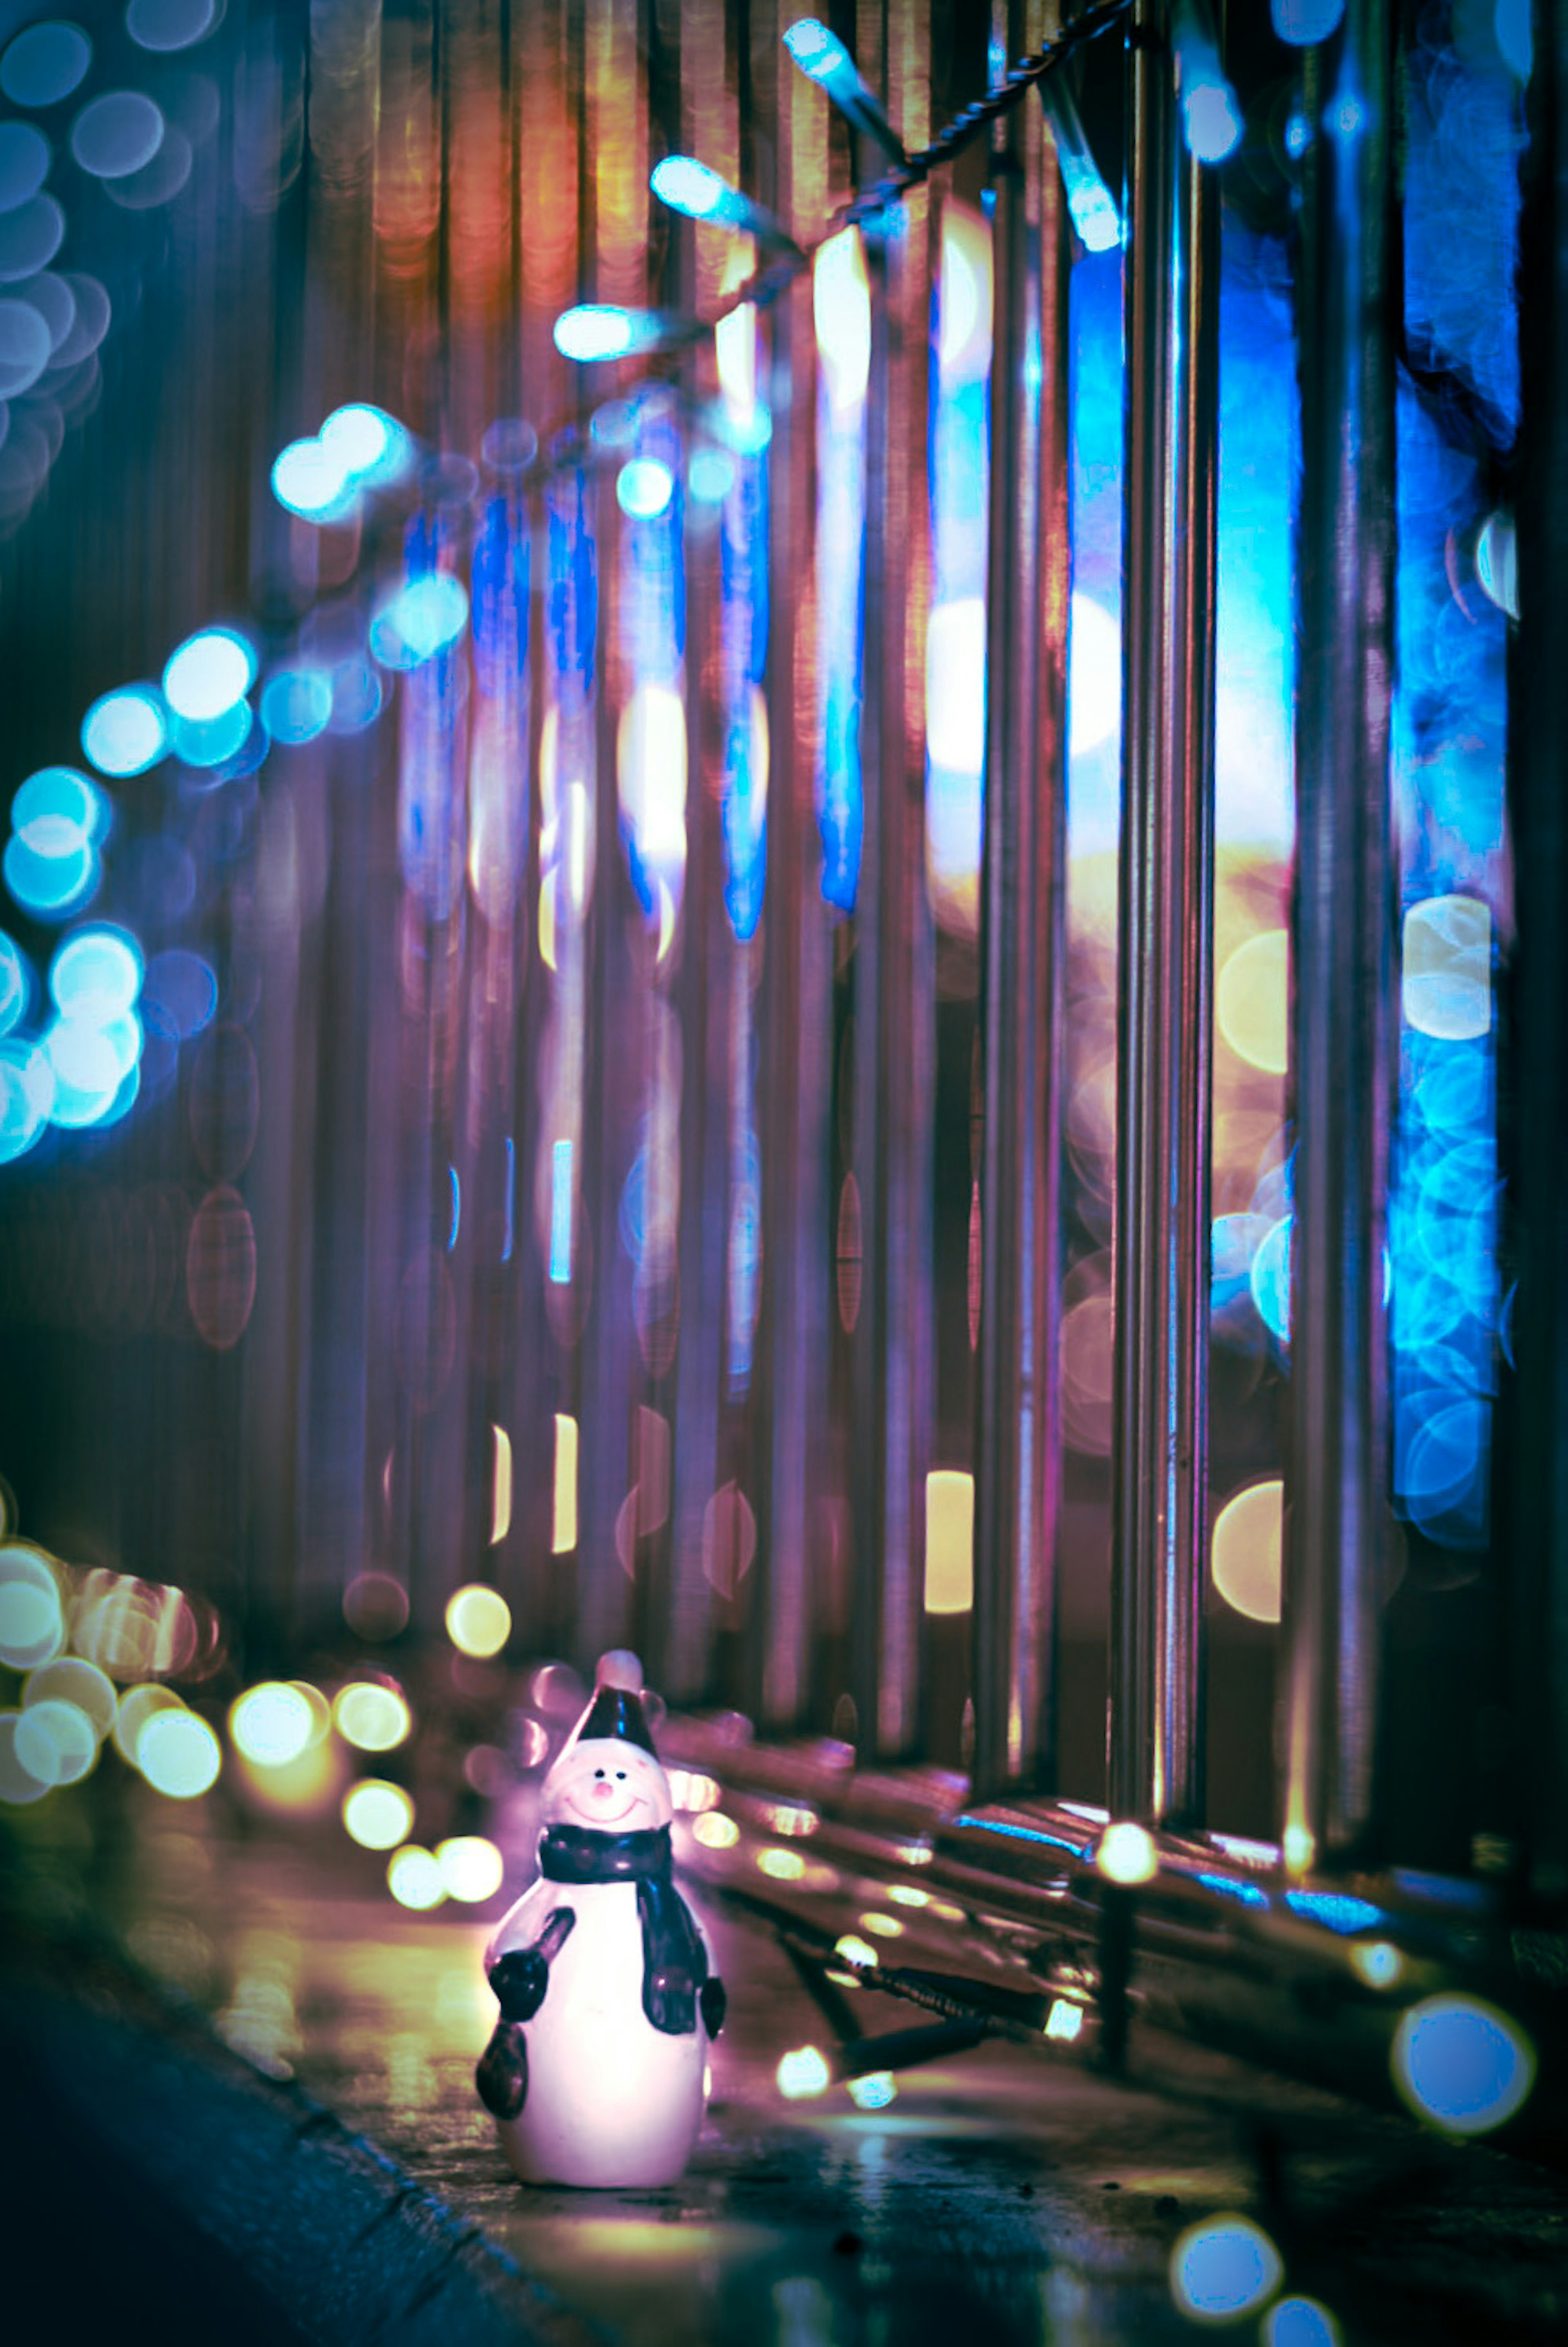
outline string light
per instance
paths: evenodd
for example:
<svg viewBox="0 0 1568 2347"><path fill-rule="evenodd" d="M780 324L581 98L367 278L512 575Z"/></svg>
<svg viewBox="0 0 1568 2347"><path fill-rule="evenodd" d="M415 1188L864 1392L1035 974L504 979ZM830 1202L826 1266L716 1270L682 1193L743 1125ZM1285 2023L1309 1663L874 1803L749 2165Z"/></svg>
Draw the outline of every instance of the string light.
<svg viewBox="0 0 1568 2347"><path fill-rule="evenodd" d="M650 190L667 208L695 220L753 237L760 243L798 253L800 250L776 217L767 209L729 184L708 166L692 157L677 154L664 158L650 174Z"/></svg>
<svg viewBox="0 0 1568 2347"><path fill-rule="evenodd" d="M782 36L785 47L797 67L820 87L838 109L855 128L874 139L900 167L907 166L910 158L841 40L816 19L805 18L790 26Z"/></svg>

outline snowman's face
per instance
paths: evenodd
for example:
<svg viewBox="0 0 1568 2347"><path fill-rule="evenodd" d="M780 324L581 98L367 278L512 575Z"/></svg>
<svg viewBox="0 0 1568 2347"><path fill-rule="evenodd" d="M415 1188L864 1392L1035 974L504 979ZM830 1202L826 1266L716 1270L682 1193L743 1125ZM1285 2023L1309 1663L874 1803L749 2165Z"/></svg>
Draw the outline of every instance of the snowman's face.
<svg viewBox="0 0 1568 2347"><path fill-rule="evenodd" d="M657 1761L637 1745L616 1737L581 1740L563 1753L550 1771L543 1792L545 1822L583 1826L615 1833L652 1829L670 1823L673 1812L668 1783Z"/></svg>

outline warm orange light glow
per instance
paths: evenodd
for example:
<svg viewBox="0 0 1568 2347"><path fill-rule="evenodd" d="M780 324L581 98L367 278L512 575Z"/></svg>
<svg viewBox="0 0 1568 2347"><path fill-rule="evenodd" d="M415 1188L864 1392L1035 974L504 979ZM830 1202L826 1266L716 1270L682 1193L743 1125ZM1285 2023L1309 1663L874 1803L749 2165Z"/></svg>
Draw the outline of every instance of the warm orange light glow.
<svg viewBox="0 0 1568 2347"><path fill-rule="evenodd" d="M1288 934L1281 928L1252 936L1228 957L1216 981L1215 1015L1218 1030L1236 1054L1251 1067L1277 1075L1287 1071L1289 1054L1288 982Z"/></svg>
<svg viewBox="0 0 1568 2347"><path fill-rule="evenodd" d="M504 1540L511 1528L513 1502L513 1456L511 1440L505 1430L497 1423L492 1426L494 1454L491 1544L495 1545Z"/></svg>
<svg viewBox="0 0 1568 2347"><path fill-rule="evenodd" d="M575 1417L556 1413L555 1419L555 1435L552 1552L557 1554L568 1553L577 1546L577 1493L578 1428Z"/></svg>
<svg viewBox="0 0 1568 2347"><path fill-rule="evenodd" d="M484 1583L471 1583L453 1593L445 1608L445 1624L448 1635L459 1651L473 1658L487 1658L499 1653L504 1645L512 1627L511 1611L501 1593Z"/></svg>
<svg viewBox="0 0 1568 2347"><path fill-rule="evenodd" d="M1281 1618L1281 1575L1283 1485L1279 1479L1269 1479L1244 1488L1227 1501L1216 1518L1211 1539L1211 1569L1216 1590L1235 1611L1259 1622L1277 1624Z"/></svg>
<svg viewBox="0 0 1568 2347"><path fill-rule="evenodd" d="M409 1707L400 1690L374 1680L352 1681L340 1690L332 1705L334 1724L346 1741L364 1750L380 1751L392 1749L405 1740L412 1725Z"/></svg>
<svg viewBox="0 0 1568 2347"><path fill-rule="evenodd" d="M345 1829L355 1842L369 1850L390 1850L403 1842L414 1819L414 1804L403 1788L382 1779L364 1778L352 1785L342 1798L341 1815Z"/></svg>
<svg viewBox="0 0 1568 2347"><path fill-rule="evenodd" d="M928 1473L926 1486L926 1540L924 1605L927 1614L951 1614L970 1612L973 1600L973 1477L962 1471L937 1470Z"/></svg>

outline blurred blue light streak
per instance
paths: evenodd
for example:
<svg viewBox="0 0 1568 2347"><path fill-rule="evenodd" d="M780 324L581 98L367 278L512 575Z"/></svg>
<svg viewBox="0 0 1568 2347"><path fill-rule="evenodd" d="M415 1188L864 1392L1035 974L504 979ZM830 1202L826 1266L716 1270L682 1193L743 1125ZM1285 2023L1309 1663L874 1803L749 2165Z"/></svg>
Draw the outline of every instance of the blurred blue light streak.
<svg viewBox="0 0 1568 2347"><path fill-rule="evenodd" d="M571 1277L573 1201L573 1152L570 1139L555 1141L552 1151L549 1276L552 1282L558 1285L568 1283Z"/></svg>
<svg viewBox="0 0 1568 2347"><path fill-rule="evenodd" d="M866 403L871 333L869 296L858 231L847 231L817 253L813 302L819 343L817 551L819 674L816 794L823 854L822 893L827 902L847 914L856 909L864 820L860 738L863 669L866 506Z"/></svg>

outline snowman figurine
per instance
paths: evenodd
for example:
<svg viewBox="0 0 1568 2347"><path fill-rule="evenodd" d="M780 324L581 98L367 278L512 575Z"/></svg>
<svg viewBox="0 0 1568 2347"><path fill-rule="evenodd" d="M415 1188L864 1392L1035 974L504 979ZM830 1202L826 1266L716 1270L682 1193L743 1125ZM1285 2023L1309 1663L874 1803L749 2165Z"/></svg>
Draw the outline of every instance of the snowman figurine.
<svg viewBox="0 0 1568 2347"><path fill-rule="evenodd" d="M598 2188L650 2188L673 2183L688 2161L705 2115L708 2046L722 2026L727 1993L709 1970L704 1939L671 1878L671 1792L653 1746L643 1708L641 1666L636 1655L617 1650L600 1658L593 1698L544 1780L538 1879L504 1916L485 1953L485 1971L502 2012L475 2077L514 2171L525 2182Z"/></svg>

